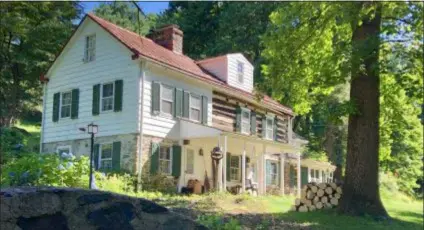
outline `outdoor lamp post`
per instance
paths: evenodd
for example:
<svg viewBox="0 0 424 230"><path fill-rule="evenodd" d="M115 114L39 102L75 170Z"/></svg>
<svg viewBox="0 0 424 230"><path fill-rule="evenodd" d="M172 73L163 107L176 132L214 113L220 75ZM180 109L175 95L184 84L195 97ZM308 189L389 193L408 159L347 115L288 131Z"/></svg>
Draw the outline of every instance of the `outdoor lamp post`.
<svg viewBox="0 0 424 230"><path fill-rule="evenodd" d="M93 161L94 143L94 137L95 135L98 131L98 125L96 125L92 123L91 122L88 126L87 130L85 129L87 128L79 128L79 130L84 132L86 131L88 131L89 134L91 134L91 141L90 156L90 160L89 185L89 189L92 189L92 185L93 165Z"/></svg>
<svg viewBox="0 0 424 230"><path fill-rule="evenodd" d="M92 189L92 183L93 177L92 179L93 173L93 161L94 143L94 136L98 131L98 125L95 125L92 123L88 125L88 133L91 134L91 140L90 157L90 170L89 185L89 189Z"/></svg>

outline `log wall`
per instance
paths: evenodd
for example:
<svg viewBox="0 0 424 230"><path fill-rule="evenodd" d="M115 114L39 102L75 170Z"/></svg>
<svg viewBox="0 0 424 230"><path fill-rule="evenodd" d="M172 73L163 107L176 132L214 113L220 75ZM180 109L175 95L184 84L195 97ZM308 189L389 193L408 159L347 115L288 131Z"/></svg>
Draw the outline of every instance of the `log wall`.
<svg viewBox="0 0 424 230"><path fill-rule="evenodd" d="M246 107L252 111L256 111L256 118L257 122L256 133L254 136L262 138L262 119L265 114L271 113L277 116L277 141L284 143L288 143L288 122L289 116L288 114L271 112L265 109L256 106L252 104L233 97L231 97L222 93L214 91L212 101L213 106L212 113L212 122L213 126L219 129L229 132L236 132L236 108L238 104L242 107Z"/></svg>

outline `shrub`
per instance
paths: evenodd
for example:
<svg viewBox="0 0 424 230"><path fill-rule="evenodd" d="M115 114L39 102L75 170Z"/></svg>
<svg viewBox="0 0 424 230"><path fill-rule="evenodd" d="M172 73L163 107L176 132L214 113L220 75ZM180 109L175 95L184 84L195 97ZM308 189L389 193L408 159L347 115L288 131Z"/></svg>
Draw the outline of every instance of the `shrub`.
<svg viewBox="0 0 424 230"><path fill-rule="evenodd" d="M202 215L198 217L197 222L198 222L213 230L241 230L242 228L240 224L236 219L232 218L224 218L223 216L215 214L211 214L213 215Z"/></svg>
<svg viewBox="0 0 424 230"><path fill-rule="evenodd" d="M88 187L89 173L89 161L87 157L83 156L78 158L71 156L64 158L59 157L57 154L46 154L30 153L32 154L27 154L19 158L15 158L6 163L2 168L1 183L1 187L14 186L21 186L25 185L30 186L51 186L74 187Z"/></svg>
<svg viewBox="0 0 424 230"><path fill-rule="evenodd" d="M177 181L176 179L172 177L172 178L165 175L159 174L155 174L157 175L146 175L142 176L142 189L145 191L149 191L167 193L175 193L176 191Z"/></svg>
<svg viewBox="0 0 424 230"><path fill-rule="evenodd" d="M118 173L106 174L102 173L98 173L99 175L100 176L96 176L96 185L99 189L113 192L118 193L130 195L134 195L134 178L129 174L124 173L120 174Z"/></svg>

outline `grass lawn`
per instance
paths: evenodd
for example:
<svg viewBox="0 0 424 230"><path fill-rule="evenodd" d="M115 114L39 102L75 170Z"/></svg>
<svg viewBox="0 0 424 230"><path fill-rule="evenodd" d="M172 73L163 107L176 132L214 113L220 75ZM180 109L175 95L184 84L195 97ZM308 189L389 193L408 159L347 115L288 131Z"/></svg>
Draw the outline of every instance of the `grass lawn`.
<svg viewBox="0 0 424 230"><path fill-rule="evenodd" d="M15 127L26 130L27 131L29 135L25 138L26 142L27 143L23 143L27 148L28 149L35 152L39 152L40 138L40 128L41 128L39 124L30 123L22 122L18 122L15 126Z"/></svg>
<svg viewBox="0 0 424 230"><path fill-rule="evenodd" d="M333 209L305 213L291 212L289 210L295 198L291 196L283 197L274 196L252 197L245 195L212 194L200 196L196 195L190 196L164 196L159 194L153 195L150 193L144 193L137 195L154 200L161 204L166 206L179 213L189 216L195 220L200 216L210 215L217 216L224 220L235 219L244 227L251 229L423 229L423 205L422 201L412 200L401 194L394 196L383 196L383 202L392 219L385 221L376 221L369 217L356 217L340 215Z"/></svg>

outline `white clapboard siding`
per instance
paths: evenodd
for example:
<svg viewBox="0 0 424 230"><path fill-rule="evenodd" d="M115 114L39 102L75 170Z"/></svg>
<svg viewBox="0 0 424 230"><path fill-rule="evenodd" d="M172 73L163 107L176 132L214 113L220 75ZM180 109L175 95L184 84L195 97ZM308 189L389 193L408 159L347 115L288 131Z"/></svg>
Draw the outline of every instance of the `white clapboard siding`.
<svg viewBox="0 0 424 230"><path fill-rule="evenodd" d="M201 85L197 83L191 81L187 79L187 76L185 77L180 74L151 65L150 64L145 73L144 98L143 121L143 133L146 135L150 135L165 138L176 123L175 119L158 115L152 115L151 108L151 91L152 81L156 81L178 88L201 95L207 96L208 100L208 125L212 125L212 88L205 85Z"/></svg>
<svg viewBox="0 0 424 230"><path fill-rule="evenodd" d="M138 129L138 102L139 66L137 62L131 59L131 52L117 40L88 18L87 18L68 45L47 76L50 80L47 85L45 116L43 138L43 143L88 138L88 134L79 131L78 128L85 127L92 122L99 125L99 132L96 136L105 136L132 133L136 133ZM113 82L119 79L123 79L123 107L121 112L113 112L101 113L97 116L92 116L92 95L93 85L101 83ZM54 93L66 91L77 88L80 90L79 101L79 111L77 119L61 119L57 122L52 122L53 98ZM83 62L84 52L85 36L92 34L96 34L96 56L94 61L86 63Z"/></svg>
<svg viewBox="0 0 424 230"><path fill-rule="evenodd" d="M227 59L228 67L228 78L227 83L232 86L241 89L250 93L252 93L253 89L253 72L254 70L252 65L243 55L239 53L234 53L236 54L229 54L227 55L228 61ZM239 83L238 81L237 68L237 62L239 61L243 63L244 63L244 78L243 83Z"/></svg>

